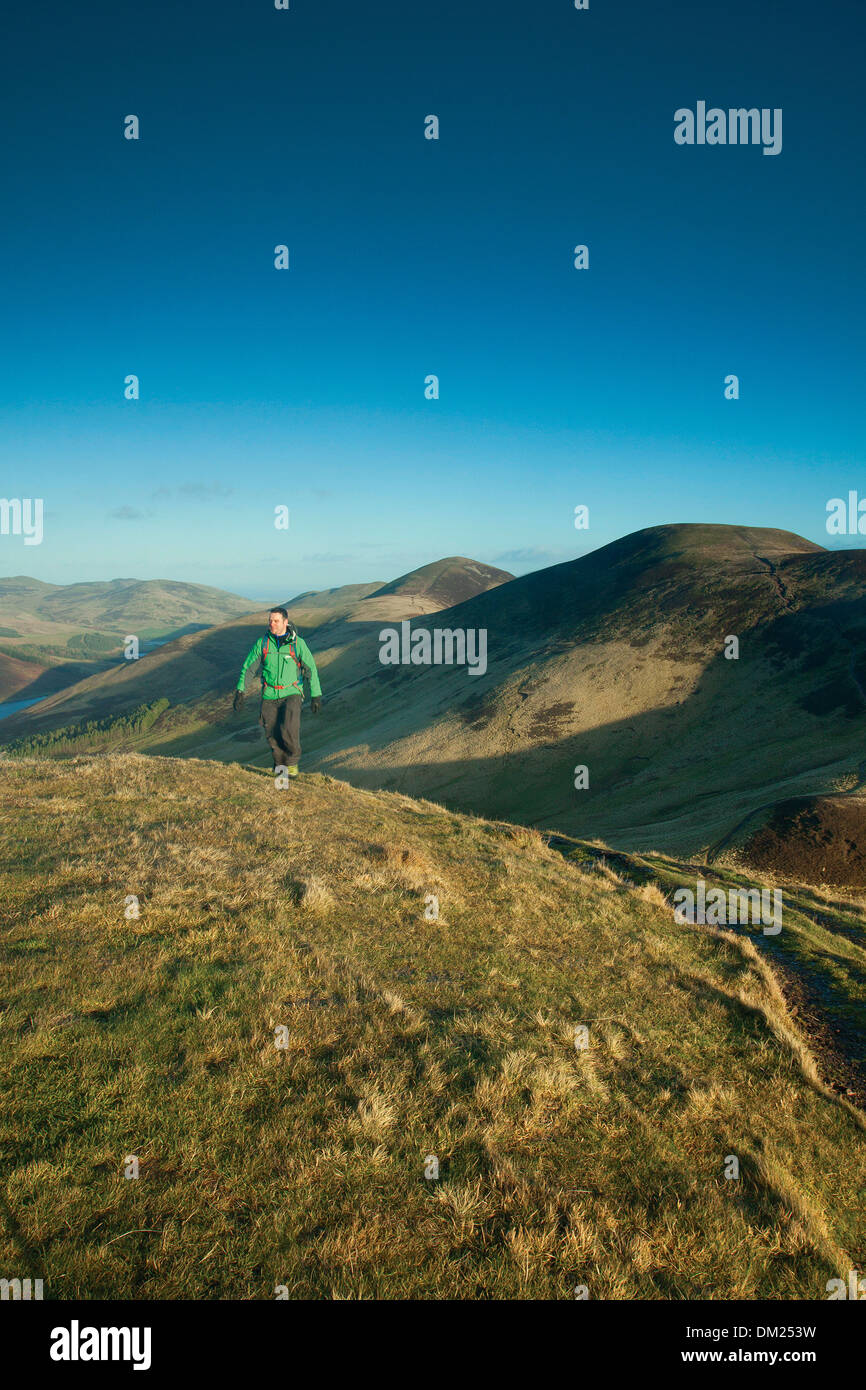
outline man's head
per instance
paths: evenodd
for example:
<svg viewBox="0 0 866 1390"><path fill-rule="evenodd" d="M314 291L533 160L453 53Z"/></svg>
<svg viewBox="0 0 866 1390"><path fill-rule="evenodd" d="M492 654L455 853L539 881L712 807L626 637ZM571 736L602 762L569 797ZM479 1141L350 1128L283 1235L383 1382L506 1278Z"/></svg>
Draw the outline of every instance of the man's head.
<svg viewBox="0 0 866 1390"><path fill-rule="evenodd" d="M269 614L269 631L276 636L283 636L286 632L289 625L288 620L288 614L286 608L273 608Z"/></svg>

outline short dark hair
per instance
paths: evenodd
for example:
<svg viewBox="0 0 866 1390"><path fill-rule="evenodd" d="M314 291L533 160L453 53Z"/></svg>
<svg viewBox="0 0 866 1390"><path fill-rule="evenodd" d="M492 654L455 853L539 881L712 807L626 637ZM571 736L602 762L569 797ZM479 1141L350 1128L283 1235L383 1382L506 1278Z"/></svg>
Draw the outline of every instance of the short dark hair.
<svg viewBox="0 0 866 1390"><path fill-rule="evenodd" d="M271 609L270 608L269 613L278 613L284 617L288 622L288 611L283 607L275 607Z"/></svg>

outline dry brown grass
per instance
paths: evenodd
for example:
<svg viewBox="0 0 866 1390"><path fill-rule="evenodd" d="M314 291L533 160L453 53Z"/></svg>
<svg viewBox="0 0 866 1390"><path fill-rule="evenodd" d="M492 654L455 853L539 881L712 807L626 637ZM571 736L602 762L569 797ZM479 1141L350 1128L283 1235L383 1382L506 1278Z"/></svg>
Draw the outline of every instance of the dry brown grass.
<svg viewBox="0 0 866 1390"><path fill-rule="evenodd" d="M676 924L662 894L572 866L535 835L385 794L362 793L317 776L279 793L268 778L228 766L132 756L15 764L2 768L4 960L0 1025L9 1065L3 1078L0 1135L7 1157L0 1267L45 1278L48 1297L269 1298L281 1283L296 1297L568 1297L584 1282L593 1298L823 1297L826 1282L862 1259L864 1163L859 1114L828 1093L765 956L745 937ZM742 1156L741 1181L723 1179L727 1154ZM125 1181L122 1162L132 1152L140 1159L140 1179ZM428 893L440 896L440 919L424 918ZM439 1180L424 1179L425 1156L439 1158ZM140 916L123 917L128 894L139 898ZM574 1046L578 1027L588 1027L589 1048Z"/></svg>

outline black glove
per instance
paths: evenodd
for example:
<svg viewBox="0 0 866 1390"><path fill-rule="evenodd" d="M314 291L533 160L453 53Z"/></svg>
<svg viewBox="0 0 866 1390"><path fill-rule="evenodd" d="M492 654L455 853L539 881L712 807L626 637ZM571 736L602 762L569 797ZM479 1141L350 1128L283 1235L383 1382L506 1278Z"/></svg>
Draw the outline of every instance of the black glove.
<svg viewBox="0 0 866 1390"><path fill-rule="evenodd" d="M319 714L321 707L321 697L313 697L311 701L311 710L313 714Z"/></svg>
<svg viewBox="0 0 866 1390"><path fill-rule="evenodd" d="M245 698L244 692L236 689L233 702L233 710L236 714L242 710Z"/></svg>

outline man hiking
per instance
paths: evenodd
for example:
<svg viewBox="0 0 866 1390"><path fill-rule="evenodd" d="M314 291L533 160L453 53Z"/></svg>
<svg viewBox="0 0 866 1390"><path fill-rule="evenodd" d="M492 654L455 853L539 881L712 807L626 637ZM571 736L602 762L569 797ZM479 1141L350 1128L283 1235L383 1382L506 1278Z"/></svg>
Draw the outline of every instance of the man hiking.
<svg viewBox="0 0 866 1390"><path fill-rule="evenodd" d="M304 695L304 676L309 675L312 713L318 714L321 707L321 687L314 659L307 644L298 634L285 608L270 609L268 635L256 641L243 663L234 697L233 708L236 713L241 710L245 699L244 688L247 671L257 662L261 661L262 700L260 719L273 755L274 768L285 766L289 777L297 777L300 752L300 716Z"/></svg>

